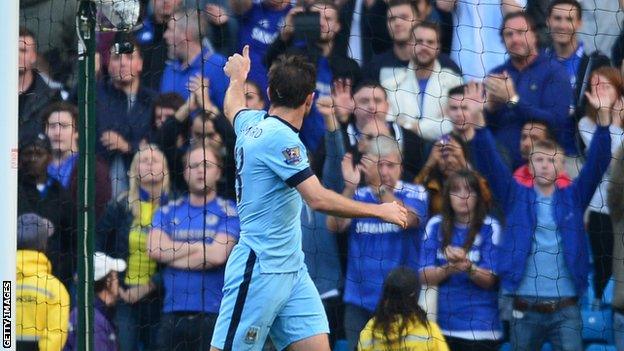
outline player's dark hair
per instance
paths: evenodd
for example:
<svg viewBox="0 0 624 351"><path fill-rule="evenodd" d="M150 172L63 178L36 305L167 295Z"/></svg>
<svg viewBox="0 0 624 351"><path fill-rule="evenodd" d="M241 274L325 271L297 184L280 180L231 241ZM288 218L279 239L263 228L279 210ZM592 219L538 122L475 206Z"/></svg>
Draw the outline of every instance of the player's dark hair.
<svg viewBox="0 0 624 351"><path fill-rule="evenodd" d="M452 241L454 225L455 227L456 215L451 204L451 192L462 182L466 182L469 188L474 191L477 197L476 205L470 218L471 222L466 240L463 244L463 248L467 251L471 248L477 235L480 231L488 211L487 201L484 198L484 193L483 186L475 172L467 169L463 169L452 173L447 179L443 188L442 209L441 213L442 219L441 228L443 236L442 245L443 249L450 245Z"/></svg>
<svg viewBox="0 0 624 351"><path fill-rule="evenodd" d="M561 5L570 5L574 7L577 11L579 20L582 19L582 8L579 2L575 0L552 0L547 10L547 16L550 17L554 8L555 7Z"/></svg>
<svg viewBox="0 0 624 351"><path fill-rule="evenodd" d="M516 11L518 12L513 12L508 14L504 16L499 32L500 36L503 37L503 33L505 28L506 28L506 23L511 20L517 18L524 18L527 23L528 26L530 31L535 32L535 23L531 16L528 14L522 11Z"/></svg>
<svg viewBox="0 0 624 351"><path fill-rule="evenodd" d="M392 338L393 334L399 341L404 337L410 323L418 323L429 328L426 312L418 305L418 299L420 291L420 287L417 273L412 268L400 266L394 269L387 276L384 283L382 295L374 314L373 330L377 331L381 331L385 339L380 342L390 344L397 340Z"/></svg>
<svg viewBox="0 0 624 351"><path fill-rule="evenodd" d="M280 55L271 66L268 73L269 83L269 98L272 105L290 108L297 108L304 104L308 95L314 92L316 85L316 67L307 59L303 56L297 55Z"/></svg>

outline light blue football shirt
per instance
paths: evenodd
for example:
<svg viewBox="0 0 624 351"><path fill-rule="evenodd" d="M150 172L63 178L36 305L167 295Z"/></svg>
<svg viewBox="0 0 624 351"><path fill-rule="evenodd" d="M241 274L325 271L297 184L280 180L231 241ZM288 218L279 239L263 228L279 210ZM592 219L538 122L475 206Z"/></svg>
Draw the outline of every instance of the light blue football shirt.
<svg viewBox="0 0 624 351"><path fill-rule="evenodd" d="M261 110L242 110L235 116L234 127L237 137L235 146L236 166L236 189L241 230L239 245L246 245L254 251L259 259L261 273L274 273L297 272L304 264L304 255L302 251L301 239L302 235L300 217L303 201L295 186L314 175L310 169L305 147L299 137L297 129L286 121L277 116L270 115Z"/></svg>

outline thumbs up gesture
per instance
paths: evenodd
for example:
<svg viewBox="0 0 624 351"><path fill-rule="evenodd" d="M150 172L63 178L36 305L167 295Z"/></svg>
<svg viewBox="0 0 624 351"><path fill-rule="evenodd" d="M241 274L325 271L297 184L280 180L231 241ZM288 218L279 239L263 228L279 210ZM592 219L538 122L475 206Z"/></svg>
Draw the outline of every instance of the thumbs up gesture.
<svg viewBox="0 0 624 351"><path fill-rule="evenodd" d="M232 80L236 80L244 82L247 78L250 69L249 46L245 44L242 54L235 54L229 57L224 69L225 74Z"/></svg>

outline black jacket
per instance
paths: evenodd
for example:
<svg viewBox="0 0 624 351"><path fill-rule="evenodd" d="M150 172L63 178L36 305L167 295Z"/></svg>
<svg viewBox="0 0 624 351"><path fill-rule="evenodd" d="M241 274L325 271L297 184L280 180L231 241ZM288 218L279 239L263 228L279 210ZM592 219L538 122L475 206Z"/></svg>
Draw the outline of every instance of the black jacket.
<svg viewBox="0 0 624 351"><path fill-rule="evenodd" d="M41 76L36 72L33 72L34 78L32 85L23 93L19 95L18 130L19 140L23 140L28 135L36 135L44 131L41 113L50 103L61 100L59 91L51 88L47 85Z"/></svg>
<svg viewBox="0 0 624 351"><path fill-rule="evenodd" d="M48 241L47 255L51 262L53 275L57 277L67 286L72 283L72 277L76 267L77 254L76 239L76 206L68 191L63 188L61 184L49 177L44 194L40 194L36 184L18 175L18 215L26 213L34 213L51 221L54 226L54 232Z"/></svg>

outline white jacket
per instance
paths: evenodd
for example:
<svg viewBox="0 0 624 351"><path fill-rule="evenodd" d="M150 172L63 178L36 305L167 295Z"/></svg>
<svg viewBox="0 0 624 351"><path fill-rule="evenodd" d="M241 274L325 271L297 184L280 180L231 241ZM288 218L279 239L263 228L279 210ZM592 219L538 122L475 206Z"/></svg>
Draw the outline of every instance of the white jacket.
<svg viewBox="0 0 624 351"><path fill-rule="evenodd" d="M452 130L452 123L449 119L444 117L444 108L447 103L449 89L463 84L462 78L450 69L440 67L440 63L436 60L424 94L423 111L420 111L419 96L420 88L415 73L415 69L413 61L406 67L392 67L382 68L380 72L380 80L387 93L390 106L390 113L399 124L407 129L413 130L416 123L419 128L421 137L426 140L433 141Z"/></svg>

